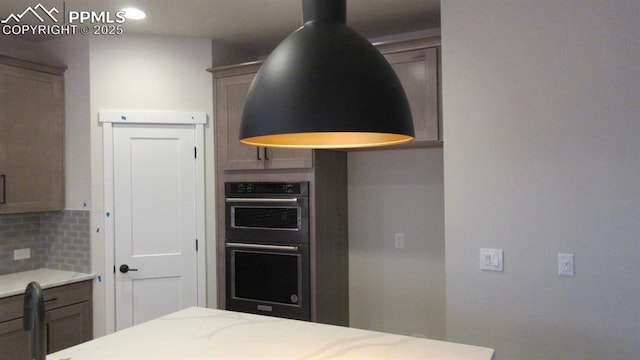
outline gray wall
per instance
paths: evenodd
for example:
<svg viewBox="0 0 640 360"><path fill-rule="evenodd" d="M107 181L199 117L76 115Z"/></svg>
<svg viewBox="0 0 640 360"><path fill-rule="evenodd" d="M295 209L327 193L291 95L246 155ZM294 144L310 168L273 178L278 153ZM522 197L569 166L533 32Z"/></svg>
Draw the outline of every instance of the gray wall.
<svg viewBox="0 0 640 360"><path fill-rule="evenodd" d="M445 286L443 156L442 148L368 151L349 153L348 161L350 321L352 327L439 339L445 339ZM402 250L394 247L394 233L405 233L405 246Z"/></svg>
<svg viewBox="0 0 640 360"><path fill-rule="evenodd" d="M442 1L444 121L444 166L447 305L447 339L497 348L496 359L640 359L640 45L640 1ZM504 273L479 271L479 247L503 248L504 252ZM574 278L557 276L557 253L575 253L576 271Z"/></svg>

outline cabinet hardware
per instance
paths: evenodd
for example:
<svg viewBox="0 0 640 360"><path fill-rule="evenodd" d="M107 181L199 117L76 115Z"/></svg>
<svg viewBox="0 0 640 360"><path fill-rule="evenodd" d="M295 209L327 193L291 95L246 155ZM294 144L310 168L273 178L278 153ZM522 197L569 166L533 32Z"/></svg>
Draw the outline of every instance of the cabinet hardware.
<svg viewBox="0 0 640 360"><path fill-rule="evenodd" d="M265 160L270 160L268 156L268 150L266 147L262 149L264 149L264 156Z"/></svg>
<svg viewBox="0 0 640 360"><path fill-rule="evenodd" d="M0 200L0 204L6 204L6 175L2 174L0 177L2 180L2 200Z"/></svg>
<svg viewBox="0 0 640 360"><path fill-rule="evenodd" d="M240 243L230 243L226 243L226 247L231 248L238 248L257 249L270 250L293 251L298 251L298 246L275 245L254 244Z"/></svg>
<svg viewBox="0 0 640 360"><path fill-rule="evenodd" d="M262 160L260 156L260 148L258 147L256 147L257 160Z"/></svg>
<svg viewBox="0 0 640 360"><path fill-rule="evenodd" d="M228 203L267 203L272 202L270 203L277 202L281 203L284 202L297 202L299 198L227 198L225 201Z"/></svg>

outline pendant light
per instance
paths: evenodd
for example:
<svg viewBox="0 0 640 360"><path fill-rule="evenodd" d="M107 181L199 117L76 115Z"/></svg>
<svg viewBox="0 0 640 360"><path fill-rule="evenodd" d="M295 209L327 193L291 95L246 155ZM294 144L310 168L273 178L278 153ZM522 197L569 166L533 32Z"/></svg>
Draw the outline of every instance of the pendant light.
<svg viewBox="0 0 640 360"><path fill-rule="evenodd" d="M251 84L243 110L240 131L240 142L250 145L272 147L311 148L349 148L391 145L411 141L414 136L412 117L407 98L400 82L390 65L377 49L366 39L346 26L346 0L303 0L303 25L279 44L265 61Z"/></svg>

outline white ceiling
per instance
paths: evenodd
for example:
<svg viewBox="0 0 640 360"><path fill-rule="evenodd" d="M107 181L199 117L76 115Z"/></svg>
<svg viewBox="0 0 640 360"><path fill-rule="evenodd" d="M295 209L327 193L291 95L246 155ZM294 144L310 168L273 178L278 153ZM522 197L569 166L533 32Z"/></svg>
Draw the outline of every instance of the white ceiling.
<svg viewBox="0 0 640 360"><path fill-rule="evenodd" d="M283 39L301 25L301 0L1 0L0 5L0 18L5 19L10 13L20 13L28 6L34 6L41 2L48 10L54 6L63 13L63 9L81 11L107 11L114 12L124 7L135 6L146 12L147 18L140 21L126 20L123 30L127 33L137 33L203 37L224 42L250 50L257 53L268 53ZM440 0L347 0L347 24L367 38L376 38L394 34L413 32L440 27ZM41 36L30 40L45 39Z"/></svg>

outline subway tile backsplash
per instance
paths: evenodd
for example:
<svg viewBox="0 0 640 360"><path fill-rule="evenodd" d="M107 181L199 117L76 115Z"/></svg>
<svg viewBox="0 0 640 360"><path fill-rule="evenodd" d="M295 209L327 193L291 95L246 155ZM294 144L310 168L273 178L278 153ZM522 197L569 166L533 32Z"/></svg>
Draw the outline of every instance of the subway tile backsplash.
<svg viewBox="0 0 640 360"><path fill-rule="evenodd" d="M58 212L0 215L0 275L10 273L35 269L43 267L53 269L82 272L90 272L89 211L79 210L66 210ZM29 248L31 253L31 258L20 260L14 260L14 250Z"/></svg>

